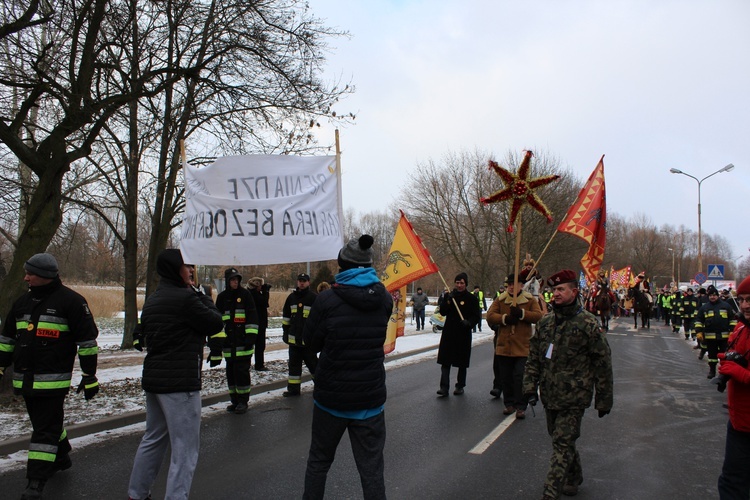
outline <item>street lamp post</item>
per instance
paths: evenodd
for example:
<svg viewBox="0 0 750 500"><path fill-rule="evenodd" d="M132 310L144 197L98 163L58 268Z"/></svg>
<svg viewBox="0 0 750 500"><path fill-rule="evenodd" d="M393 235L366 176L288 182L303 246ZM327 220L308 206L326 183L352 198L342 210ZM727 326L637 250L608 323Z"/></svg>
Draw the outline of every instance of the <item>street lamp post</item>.
<svg viewBox="0 0 750 500"><path fill-rule="evenodd" d="M672 248L667 248L668 250L672 252L672 282L676 284L675 279L675 258L674 249Z"/></svg>
<svg viewBox="0 0 750 500"><path fill-rule="evenodd" d="M701 221L701 190L700 190L702 182L712 176L722 172L728 172L734 169L734 165L730 163L724 167L701 179L698 178L681 170L672 167L669 172L676 174L681 174L689 177L695 180L698 184L698 264L699 272L703 272L702 257L702 244Z"/></svg>

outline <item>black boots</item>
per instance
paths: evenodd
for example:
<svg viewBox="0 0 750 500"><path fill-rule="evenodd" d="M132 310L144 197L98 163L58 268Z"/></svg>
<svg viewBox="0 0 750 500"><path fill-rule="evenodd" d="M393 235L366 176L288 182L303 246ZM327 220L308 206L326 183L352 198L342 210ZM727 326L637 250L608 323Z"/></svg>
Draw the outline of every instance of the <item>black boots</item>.
<svg viewBox="0 0 750 500"><path fill-rule="evenodd" d="M21 500L37 500L42 498L42 494L46 481L37 479L29 479L26 489L21 496Z"/></svg>

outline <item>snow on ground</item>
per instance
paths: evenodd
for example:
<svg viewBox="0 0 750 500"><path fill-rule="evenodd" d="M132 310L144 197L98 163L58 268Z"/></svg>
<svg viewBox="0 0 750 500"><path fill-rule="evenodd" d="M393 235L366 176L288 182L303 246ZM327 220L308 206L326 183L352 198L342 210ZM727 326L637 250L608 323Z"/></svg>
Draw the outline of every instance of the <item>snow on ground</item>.
<svg viewBox="0 0 750 500"><path fill-rule="evenodd" d="M65 403L65 425L70 426L145 409L145 395L140 386L140 380L144 353L133 350L120 350L122 322L98 321L100 334L98 339L100 350L97 374L101 387L99 394L90 401L85 401L83 394L70 393ZM429 317L434 307L428 305L425 331L416 332L416 324L411 321L411 312L408 308L404 336L397 339L394 351L386 356L386 369L388 370L436 357L440 334L432 331ZM265 372L251 371L252 383L254 388L263 384L286 379L288 352L281 339L281 328L269 328L267 332L266 367L270 370ZM31 435L31 427L22 397L17 397L6 403L0 403L0 441ZM224 364L211 368L204 363L202 396L227 392ZM79 449L87 444L120 434L143 432L146 423L138 423L119 429L102 432L72 440L73 447ZM0 471L26 466L26 451L0 457ZM281 396L282 389L266 392L252 392L250 406ZM483 332L474 334L474 345L490 340L494 333L484 324ZM203 408L204 415L224 411L227 401ZM435 348L422 353L393 360L397 356L431 347ZM81 374L76 362L76 371L73 376L73 384L80 382ZM303 386L303 391L312 391L312 382L306 382Z"/></svg>

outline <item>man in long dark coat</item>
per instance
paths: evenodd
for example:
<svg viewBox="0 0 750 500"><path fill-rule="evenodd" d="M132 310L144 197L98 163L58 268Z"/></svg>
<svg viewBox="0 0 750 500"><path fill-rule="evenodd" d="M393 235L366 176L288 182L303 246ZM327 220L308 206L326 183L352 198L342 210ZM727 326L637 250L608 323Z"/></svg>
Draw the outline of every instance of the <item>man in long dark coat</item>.
<svg viewBox="0 0 750 500"><path fill-rule="evenodd" d="M467 369L470 363L472 336L472 328L480 319L480 309L477 297L466 289L468 278L467 274L462 272L455 277L455 288L440 305L440 313L446 317L445 325L442 331L437 361L441 366L440 388L437 392L440 398L447 396L450 382L450 372L451 366L458 367L458 372L454 395L463 395L466 382Z"/></svg>

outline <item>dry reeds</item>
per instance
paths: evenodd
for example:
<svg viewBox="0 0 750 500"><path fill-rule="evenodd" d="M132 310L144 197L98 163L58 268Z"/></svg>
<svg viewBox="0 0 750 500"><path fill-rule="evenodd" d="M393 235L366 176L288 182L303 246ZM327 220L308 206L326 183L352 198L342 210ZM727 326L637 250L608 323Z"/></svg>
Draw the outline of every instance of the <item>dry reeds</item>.
<svg viewBox="0 0 750 500"><path fill-rule="evenodd" d="M92 313L95 318L110 318L123 311L124 307L123 289L114 287L110 288L87 286L78 286L74 285L70 287L85 297ZM144 296L139 294L137 297L137 304L140 311L144 301Z"/></svg>
<svg viewBox="0 0 750 500"><path fill-rule="evenodd" d="M124 305L123 292L122 288L110 288L79 285L74 285L70 287L85 297L95 318L111 318L124 310ZM268 311L269 317L282 316L283 305L290 292L284 291L271 291L269 297L269 307ZM137 300L138 309L141 309L145 300L144 295L139 293ZM214 293L214 297L214 301L217 295Z"/></svg>

